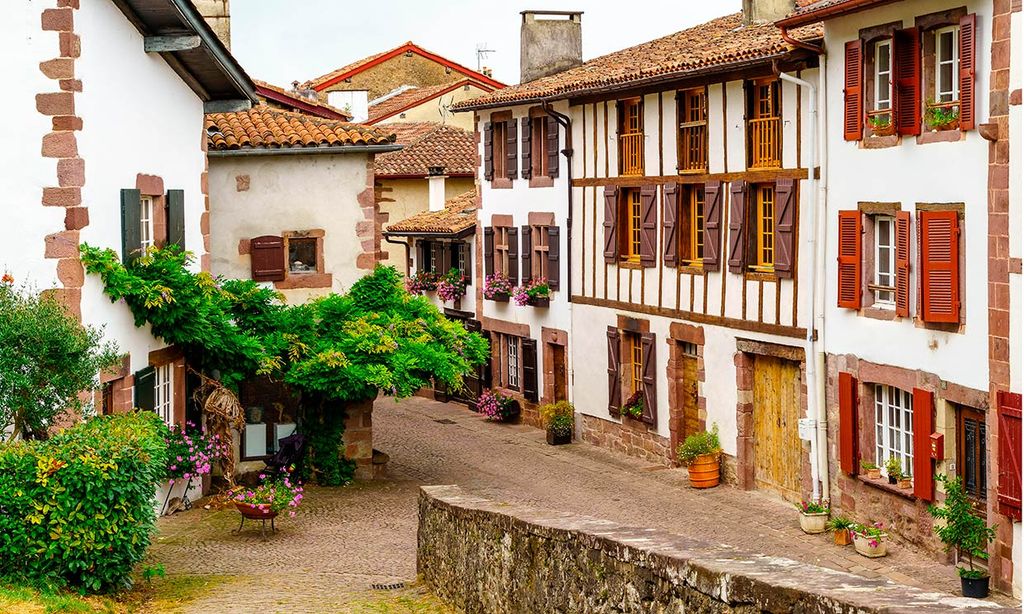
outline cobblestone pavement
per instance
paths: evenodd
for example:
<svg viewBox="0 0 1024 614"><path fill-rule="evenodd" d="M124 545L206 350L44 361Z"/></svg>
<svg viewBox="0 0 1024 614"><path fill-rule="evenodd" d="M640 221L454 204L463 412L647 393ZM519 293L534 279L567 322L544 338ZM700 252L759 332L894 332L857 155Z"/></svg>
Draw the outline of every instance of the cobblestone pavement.
<svg viewBox="0 0 1024 614"><path fill-rule="evenodd" d="M417 493L420 484L456 484L473 493L494 499L568 511L632 525L646 526L871 577L883 576L896 582L949 593L959 593L959 582L953 568L896 543L887 558L874 560L858 556L851 547L836 548L828 535L805 535L799 530L793 506L766 495L724 487L703 491L687 488L685 472L646 464L583 443L556 447L545 445L542 431L525 426L492 424L460 405L415 398L396 403L389 399L378 401L374 414L375 447L390 454L389 479L340 489L310 489L299 516L280 520L278 533L265 542L251 528L237 536L229 532L237 526L238 512L198 510L163 519L150 558L163 563L169 573L208 575L225 574L235 577L185 609L198 612L318 612L351 611L354 600L364 599L372 584L411 581L415 576Z"/></svg>

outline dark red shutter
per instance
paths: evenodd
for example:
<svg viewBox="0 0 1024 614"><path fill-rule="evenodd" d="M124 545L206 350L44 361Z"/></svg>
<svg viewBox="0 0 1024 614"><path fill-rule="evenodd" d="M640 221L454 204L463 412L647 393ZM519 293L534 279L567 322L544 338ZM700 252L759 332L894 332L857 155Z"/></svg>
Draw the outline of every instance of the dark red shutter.
<svg viewBox="0 0 1024 614"><path fill-rule="evenodd" d="M528 339L524 338L521 343L522 355L522 364L523 378L522 387L524 398L528 401L536 403L538 399L537 355L537 342L532 339Z"/></svg>
<svg viewBox="0 0 1024 614"><path fill-rule="evenodd" d="M745 231L746 223L746 206L745 201L747 186L746 181L735 181L730 184L729 245L729 255L728 264L730 272L737 273L742 273L746 263L745 253L746 249Z"/></svg>
<svg viewBox="0 0 1024 614"><path fill-rule="evenodd" d="M657 420L657 391L656 387L657 377L655 335L651 333L643 333L641 337L642 365L642 376L644 407L641 420L649 425L655 425Z"/></svg>
<svg viewBox="0 0 1024 614"><path fill-rule="evenodd" d="M513 119L506 122L507 137L506 140L506 156L507 162L506 175L509 180L516 180L518 173L518 125Z"/></svg>
<svg viewBox="0 0 1024 614"><path fill-rule="evenodd" d="M620 372L621 358L620 333L617 328L610 325L607 329L607 363L608 385L608 411L611 416L616 417L620 416L622 399Z"/></svg>
<svg viewBox="0 0 1024 614"><path fill-rule="evenodd" d="M774 244L774 270L777 277L782 278L793 278L795 271L795 225L797 209L796 201L797 189L795 181L791 179L777 179L775 193L774 220L773 236Z"/></svg>
<svg viewBox="0 0 1024 614"><path fill-rule="evenodd" d="M846 43L845 48L844 110L844 138L849 141L854 141L862 139L863 127L863 41L858 39Z"/></svg>
<svg viewBox="0 0 1024 614"><path fill-rule="evenodd" d="M858 450L857 441L857 380L853 378L851 374L840 371L838 379L839 409L839 457L841 470L852 475L857 473Z"/></svg>
<svg viewBox="0 0 1024 614"><path fill-rule="evenodd" d="M910 248L911 234L910 229L911 219L910 212L901 211L896 214L896 277L895 310L897 317L909 317L910 311Z"/></svg>
<svg viewBox="0 0 1024 614"><path fill-rule="evenodd" d="M513 286L518 285L519 281L519 269L518 271L519 258L518 247L519 243L518 238L518 229L514 227L508 227L508 270L506 271L508 278Z"/></svg>
<svg viewBox="0 0 1024 614"><path fill-rule="evenodd" d="M672 267L678 266L679 242L679 231L677 224L680 208L679 202L682 189L678 184L671 183L664 186L663 221L663 253L664 265Z"/></svg>
<svg viewBox="0 0 1024 614"><path fill-rule="evenodd" d="M521 230L520 250L521 252L521 266L522 278L524 282L533 278L532 263L533 250L532 245L532 228L528 225L522 225Z"/></svg>
<svg viewBox="0 0 1024 614"><path fill-rule="evenodd" d="M558 226L549 226L546 230L548 234L548 285L552 291L559 289L560 275L560 234Z"/></svg>
<svg viewBox="0 0 1024 614"><path fill-rule="evenodd" d="M959 117L961 130L967 131L975 128L975 81L976 49L976 15L972 13L960 18L959 49L960 113Z"/></svg>
<svg viewBox="0 0 1024 614"><path fill-rule="evenodd" d="M959 323L959 292L958 215L956 211L922 211L920 215L922 304L924 321L940 323Z"/></svg>
<svg viewBox="0 0 1024 614"><path fill-rule="evenodd" d="M704 269L710 271L718 271L720 262L721 247L722 187L721 181L709 181L704 184L705 195L704 216L704 256L703 261Z"/></svg>
<svg viewBox="0 0 1024 614"><path fill-rule="evenodd" d="M528 117L521 118L522 130L522 142L523 144L521 157L522 163L521 177L529 180L532 176L532 120Z"/></svg>
<svg viewBox="0 0 1024 614"><path fill-rule="evenodd" d="M641 187L641 221L640 262L643 267L652 267L656 265L656 254L658 241L657 188L654 184Z"/></svg>
<svg viewBox="0 0 1024 614"><path fill-rule="evenodd" d="M252 279L258 281L280 281L285 279L285 251L283 238L275 236L262 236L250 239L250 250Z"/></svg>
<svg viewBox="0 0 1024 614"><path fill-rule="evenodd" d="M913 394L912 422L913 426L913 483L914 495L919 499L930 502L933 498L934 482L930 453L931 437L933 430L933 415L934 401L932 392L915 388Z"/></svg>
<svg viewBox="0 0 1024 614"><path fill-rule="evenodd" d="M619 253L618 238L618 224L617 220L618 208L618 189L614 186L606 186L604 190L605 205L604 210L604 219L603 223L604 231L604 257L606 263L613 263L617 262Z"/></svg>
<svg viewBox="0 0 1024 614"><path fill-rule="evenodd" d="M552 117L547 117L547 136L546 151L548 168L547 166L548 177L557 178L559 174L559 125L556 119Z"/></svg>
<svg viewBox="0 0 1024 614"><path fill-rule="evenodd" d="M1022 461L1021 457L1022 441L1022 394L1000 391L997 396L998 406L998 512L1010 517L1019 522L1022 517Z"/></svg>
<svg viewBox="0 0 1024 614"><path fill-rule="evenodd" d="M894 37L894 58L895 106L895 118L898 131L900 135L917 135L921 133L921 56L920 33L916 27L897 31Z"/></svg>
<svg viewBox="0 0 1024 614"><path fill-rule="evenodd" d="M483 162L484 170L484 179L489 181L493 179L494 175L493 152L493 128L491 122L485 122L484 127L483 139L484 145L484 158Z"/></svg>
<svg viewBox="0 0 1024 614"><path fill-rule="evenodd" d="M837 284L838 304L839 308L860 309L861 305L862 265L862 216L859 210L845 210L839 211L838 226L838 280Z"/></svg>
<svg viewBox="0 0 1024 614"><path fill-rule="evenodd" d="M489 226L484 228L484 270L485 276L493 275L494 271L494 228Z"/></svg>

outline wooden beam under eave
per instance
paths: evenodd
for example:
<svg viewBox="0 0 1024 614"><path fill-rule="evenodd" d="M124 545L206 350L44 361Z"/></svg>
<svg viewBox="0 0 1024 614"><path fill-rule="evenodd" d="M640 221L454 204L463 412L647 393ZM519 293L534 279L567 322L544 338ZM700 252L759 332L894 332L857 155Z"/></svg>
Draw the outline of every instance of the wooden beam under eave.
<svg viewBox="0 0 1024 614"><path fill-rule="evenodd" d="M198 48L201 43L200 37L196 35L184 35L182 36L146 36L144 39L144 50L148 53L161 53L183 51Z"/></svg>
<svg viewBox="0 0 1024 614"><path fill-rule="evenodd" d="M245 111L252 108L252 101L245 99L232 99L228 100L215 100L204 102L204 113L223 113Z"/></svg>

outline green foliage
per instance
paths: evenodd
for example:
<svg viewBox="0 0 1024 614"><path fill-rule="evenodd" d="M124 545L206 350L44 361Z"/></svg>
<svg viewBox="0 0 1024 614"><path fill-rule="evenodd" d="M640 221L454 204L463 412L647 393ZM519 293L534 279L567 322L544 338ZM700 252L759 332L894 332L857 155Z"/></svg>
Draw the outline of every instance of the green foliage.
<svg viewBox="0 0 1024 614"><path fill-rule="evenodd" d="M878 469L878 466L874 462L863 460L861 460L860 463L861 468L867 471Z"/></svg>
<svg viewBox="0 0 1024 614"><path fill-rule="evenodd" d="M574 406L569 401L560 401L558 402L544 405L539 408L540 417L545 429L557 436L564 436L572 434L574 427Z"/></svg>
<svg viewBox="0 0 1024 614"><path fill-rule="evenodd" d="M707 454L712 454L720 452L721 448L719 438L717 424L714 424L711 431L695 433L687 437L683 443L678 447L677 454L680 461L683 465L688 465L699 456Z"/></svg>
<svg viewBox="0 0 1024 614"><path fill-rule="evenodd" d="M900 459L895 457L890 457L885 464L886 475L897 480L901 478L902 474L902 465Z"/></svg>
<svg viewBox="0 0 1024 614"><path fill-rule="evenodd" d="M158 577L162 578L166 577L166 572L163 564L159 564L153 565L148 565L144 567L141 575L147 585L151 584L153 579Z"/></svg>
<svg viewBox="0 0 1024 614"><path fill-rule="evenodd" d="M638 390L631 395L625 402L621 410L622 413L638 420L642 418L644 410L644 396L642 391Z"/></svg>
<svg viewBox="0 0 1024 614"><path fill-rule="evenodd" d="M936 523L934 529L947 550L956 550L958 561L966 557L968 561L968 568L959 568L960 576L975 579L985 576L984 572L974 569L974 559L987 560L987 544L995 539L995 525L989 527L983 518L974 513L972 504L959 477L950 478L945 475L938 475L935 479L944 485L945 499L941 505L929 505L929 513L936 519L944 520L944 523Z"/></svg>
<svg viewBox="0 0 1024 614"><path fill-rule="evenodd" d="M834 532L848 530L854 527L856 524L853 520L847 517L841 515L833 517L827 522L826 527L829 530Z"/></svg>
<svg viewBox="0 0 1024 614"><path fill-rule="evenodd" d="M0 433L13 426L10 438L42 433L62 415L83 408L79 393L94 389L96 373L118 361L115 345L102 343L100 330L83 326L54 299L24 286L16 287L8 275L0 283L0 354Z"/></svg>
<svg viewBox="0 0 1024 614"><path fill-rule="evenodd" d="M341 411L333 412L321 412L316 413L300 423L299 430L308 437L307 454L296 470L296 474L304 483L314 479L320 486L341 486L352 482L355 470L355 463L343 456L343 447L340 443L344 428L345 413Z"/></svg>
<svg viewBox="0 0 1024 614"><path fill-rule="evenodd" d="M938 128L952 124L959 120L960 114L958 105L947 106L939 105L932 100L928 100L924 116L925 121L933 128Z"/></svg>
<svg viewBox="0 0 1024 614"><path fill-rule="evenodd" d="M94 592L118 588L129 584L132 568L143 559L155 524L154 487L164 476L166 461L165 427L157 415L148 412L91 418L66 430L46 442L17 442L0 449L0 577L71 586Z"/></svg>

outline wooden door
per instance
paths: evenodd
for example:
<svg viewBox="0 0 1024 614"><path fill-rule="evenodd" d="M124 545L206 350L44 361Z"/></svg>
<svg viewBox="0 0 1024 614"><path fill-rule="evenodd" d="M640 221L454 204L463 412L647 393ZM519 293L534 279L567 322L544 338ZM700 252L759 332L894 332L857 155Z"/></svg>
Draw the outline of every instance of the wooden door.
<svg viewBox="0 0 1024 614"><path fill-rule="evenodd" d="M798 420L800 415L801 377L799 363L772 357L756 356L754 362L753 400L754 444L754 477L757 488L775 491L788 500L798 502L801 498L800 476L803 447L798 435Z"/></svg>
<svg viewBox="0 0 1024 614"><path fill-rule="evenodd" d="M682 414L683 422L683 438L703 430L700 426L698 402L697 363L697 356L685 354L680 357L680 379L675 383L679 387L677 393Z"/></svg>
<svg viewBox="0 0 1024 614"><path fill-rule="evenodd" d="M550 346L551 351L552 365L551 373L553 374L553 394L555 402L567 400L567 375L565 346L552 344Z"/></svg>

